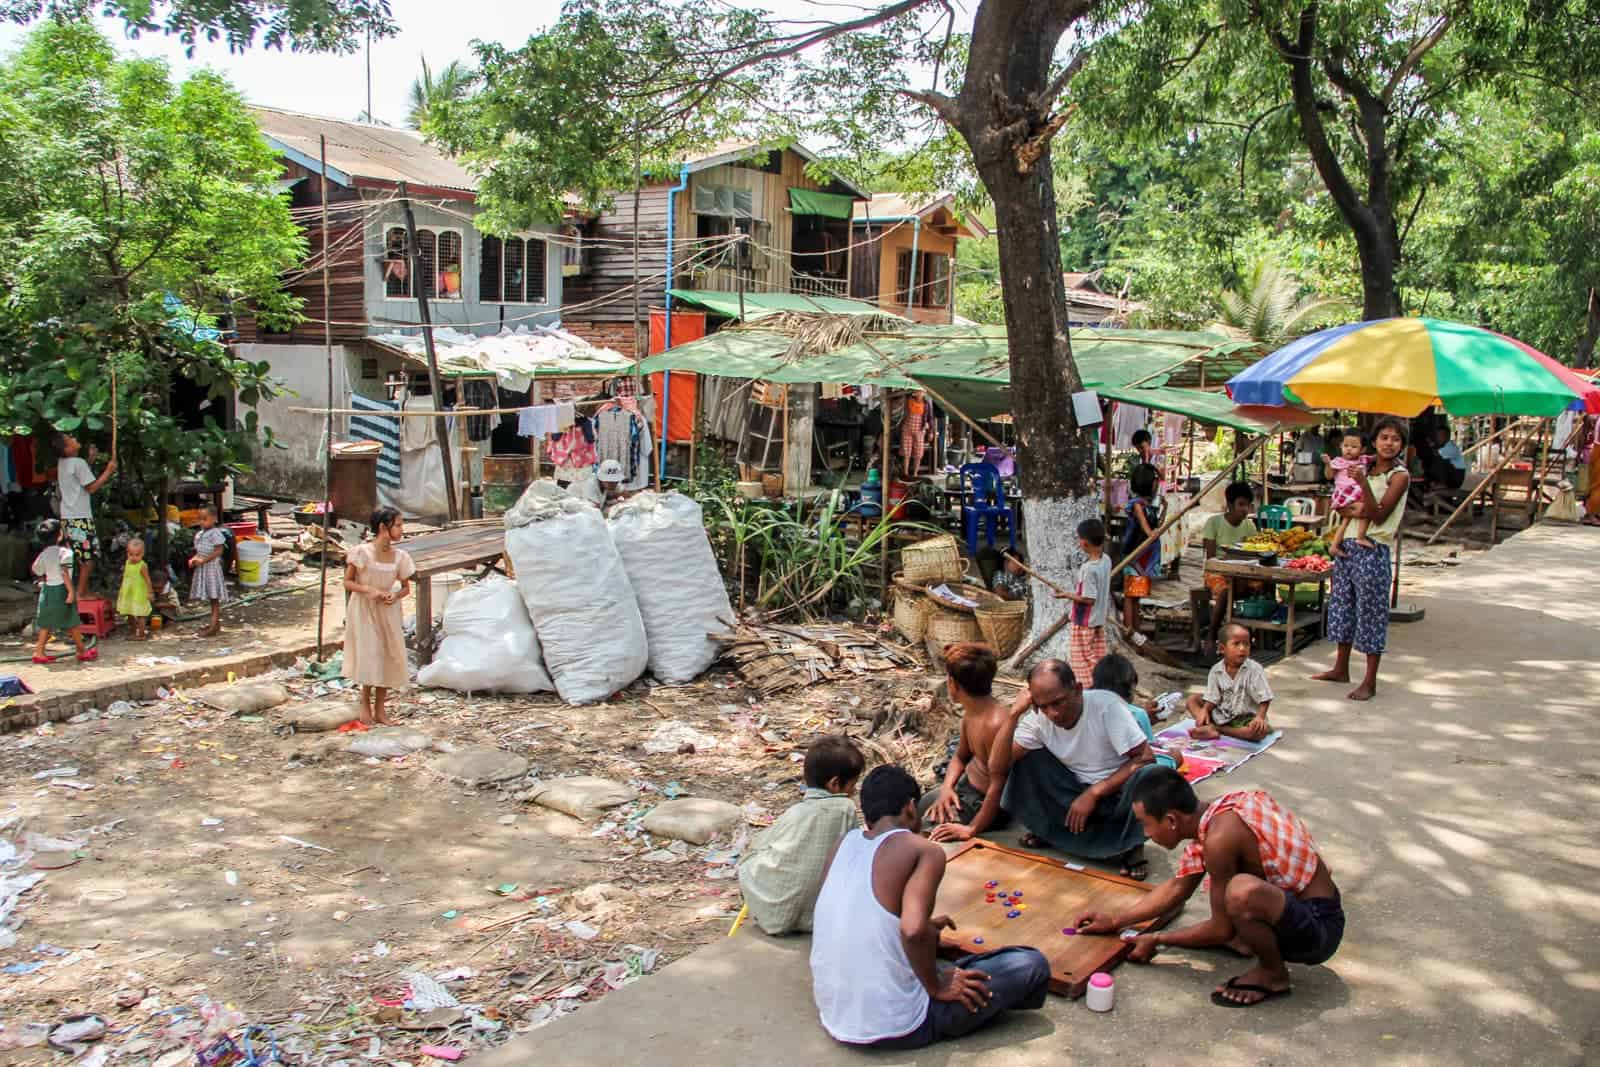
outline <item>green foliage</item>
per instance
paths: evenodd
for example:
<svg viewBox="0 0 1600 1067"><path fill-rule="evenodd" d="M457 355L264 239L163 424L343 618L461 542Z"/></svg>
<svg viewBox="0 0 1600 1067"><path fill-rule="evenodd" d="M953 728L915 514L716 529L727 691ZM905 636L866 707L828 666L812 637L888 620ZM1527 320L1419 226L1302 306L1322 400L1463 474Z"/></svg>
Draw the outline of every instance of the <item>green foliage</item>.
<svg viewBox="0 0 1600 1067"><path fill-rule="evenodd" d="M1240 336L1274 347L1336 320L1348 320L1354 310L1342 301L1303 294L1301 282L1270 259L1258 259L1249 267L1238 289L1225 290L1220 296L1221 324Z"/></svg>
<svg viewBox="0 0 1600 1067"><path fill-rule="evenodd" d="M235 393L245 410L277 392L265 364L243 361L215 341L197 339L192 323L175 329L165 295L177 294L205 325L210 316L249 301L267 323L292 321L298 308L281 290L280 275L304 258L304 243L275 187L279 166L239 96L216 74L201 73L174 87L161 62L117 60L108 43L84 23L45 23L0 70L0 239L11 252L0 268L0 422L17 433L59 431L108 443L115 382L123 477L151 504L166 480L192 469L209 478L246 467L259 432L272 439L248 409L236 431L209 414L194 428L171 409L175 386L190 382L222 412Z"/></svg>
<svg viewBox="0 0 1600 1067"><path fill-rule="evenodd" d="M369 33L373 38L391 37L399 30L390 16L389 0L115 0L96 5L84 0L0 0L0 20L26 24L44 15L56 21L87 20L96 10L122 21L131 37L146 33L162 33L178 37L191 50L201 40L226 42L231 52L243 52L258 41L267 48L344 53L352 52Z"/></svg>
<svg viewBox="0 0 1600 1067"><path fill-rule="evenodd" d="M700 27L706 40L750 40L760 24L758 16L708 0L676 4L660 0L571 0L555 26L515 49L491 42L475 41L476 74L461 99L441 100L422 125L429 138L456 155L479 177L480 223L491 230L509 231L559 220L577 198L585 207L605 207L616 190L633 188L635 150L650 180L672 178L685 151L711 143L738 123L741 101L755 90L747 76L721 73L726 55L684 37L686 27Z"/></svg>
<svg viewBox="0 0 1600 1067"><path fill-rule="evenodd" d="M421 75L412 83L408 96L407 124L414 129L421 129L434 111L447 101L460 101L470 92L473 76L471 68L459 60L453 60L441 69L437 77L432 74L424 55L421 59Z"/></svg>

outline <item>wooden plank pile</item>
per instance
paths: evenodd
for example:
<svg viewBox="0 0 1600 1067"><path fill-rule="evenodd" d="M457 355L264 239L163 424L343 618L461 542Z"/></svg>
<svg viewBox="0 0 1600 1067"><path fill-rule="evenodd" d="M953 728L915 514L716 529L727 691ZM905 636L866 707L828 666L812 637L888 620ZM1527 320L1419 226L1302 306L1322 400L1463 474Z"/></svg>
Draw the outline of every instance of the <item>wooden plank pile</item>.
<svg viewBox="0 0 1600 1067"><path fill-rule="evenodd" d="M872 673L919 666L915 660L898 649L875 638L870 632L846 625L789 626L770 624L741 624L735 632L711 636L726 645L725 654L731 656L742 679L766 698L791 689Z"/></svg>

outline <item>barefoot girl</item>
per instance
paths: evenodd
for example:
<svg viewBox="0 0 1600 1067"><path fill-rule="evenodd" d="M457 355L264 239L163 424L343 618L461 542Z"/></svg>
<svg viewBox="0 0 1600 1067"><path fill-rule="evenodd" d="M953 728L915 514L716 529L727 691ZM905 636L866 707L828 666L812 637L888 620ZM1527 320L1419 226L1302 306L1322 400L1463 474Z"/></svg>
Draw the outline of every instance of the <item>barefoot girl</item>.
<svg viewBox="0 0 1600 1067"><path fill-rule="evenodd" d="M39 524L38 536L45 547L31 566L33 574L43 579L35 620L37 636L32 662L36 664L48 664L56 660L45 652L51 631L65 631L70 635L77 649L79 661L88 662L97 658L97 649L85 647L80 628L81 622L76 606L76 598L72 583L73 551L65 545L67 539L66 528L59 520L47 519Z"/></svg>
<svg viewBox="0 0 1600 1067"><path fill-rule="evenodd" d="M347 599L343 675L361 686L361 722L391 724L384 707L388 689L404 688L410 681L403 632L401 600L408 594L415 565L409 554L394 545L404 535L401 514L390 506L374 510L369 524L374 537L349 553L345 578Z"/></svg>
<svg viewBox="0 0 1600 1067"><path fill-rule="evenodd" d="M146 624L152 612L150 572L144 558L145 546L142 539L135 537L128 542L125 567L116 607L117 613L127 617L132 631L132 639L141 641L146 639Z"/></svg>
<svg viewBox="0 0 1600 1067"><path fill-rule="evenodd" d="M194 552L189 561L192 572L190 599L209 601L212 616L209 624L199 632L199 637L215 637L221 630L220 607L228 598L222 560L227 544L227 535L217 524L217 512L214 506L208 505L201 511L201 528L194 538Z"/></svg>

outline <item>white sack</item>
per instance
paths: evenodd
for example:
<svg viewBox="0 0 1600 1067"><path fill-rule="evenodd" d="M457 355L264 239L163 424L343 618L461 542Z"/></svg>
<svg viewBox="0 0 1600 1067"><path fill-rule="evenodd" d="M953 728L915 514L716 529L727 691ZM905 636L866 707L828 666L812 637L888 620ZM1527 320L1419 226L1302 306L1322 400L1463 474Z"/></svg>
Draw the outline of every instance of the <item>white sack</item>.
<svg viewBox="0 0 1600 1067"><path fill-rule="evenodd" d="M492 578L466 586L449 597L444 616L445 637L433 661L418 672L418 684L467 692L531 693L552 690L553 684L543 665L540 643L516 585L506 578Z"/></svg>
<svg viewBox="0 0 1600 1067"><path fill-rule="evenodd" d="M649 659L645 631L635 595L605 520L597 508L567 495L548 479L533 482L506 516L506 550L517 574L517 585L542 645L545 663L561 698L571 704L598 703L641 676Z"/></svg>
<svg viewBox="0 0 1600 1067"><path fill-rule="evenodd" d="M706 635L728 630L735 617L703 524L701 505L681 494L645 491L613 507L609 520L612 537L635 590L648 641L649 668L658 680L671 684L687 682L702 674L718 656L719 647Z"/></svg>

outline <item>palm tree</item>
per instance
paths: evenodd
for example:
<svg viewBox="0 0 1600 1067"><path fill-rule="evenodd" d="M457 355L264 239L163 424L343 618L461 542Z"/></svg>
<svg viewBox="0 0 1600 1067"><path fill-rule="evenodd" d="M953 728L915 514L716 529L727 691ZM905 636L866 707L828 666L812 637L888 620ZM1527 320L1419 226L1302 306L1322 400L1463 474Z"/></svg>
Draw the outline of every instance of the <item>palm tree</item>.
<svg viewBox="0 0 1600 1067"><path fill-rule="evenodd" d="M433 76L424 55L421 59L422 75L413 81L409 94L407 123L411 128L420 129L432 109L441 103L459 100L467 96L473 76L471 68L459 60L453 60L441 70L437 78Z"/></svg>
<svg viewBox="0 0 1600 1067"><path fill-rule="evenodd" d="M1308 295L1301 298L1302 285L1299 280L1276 263L1263 258L1252 262L1238 289L1226 290L1219 297L1221 319L1215 326L1230 334L1275 347L1335 319L1348 316L1352 309L1344 301Z"/></svg>

